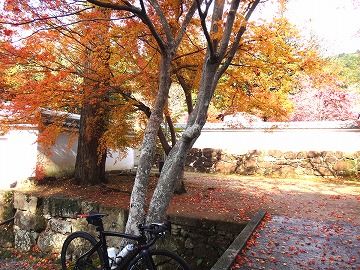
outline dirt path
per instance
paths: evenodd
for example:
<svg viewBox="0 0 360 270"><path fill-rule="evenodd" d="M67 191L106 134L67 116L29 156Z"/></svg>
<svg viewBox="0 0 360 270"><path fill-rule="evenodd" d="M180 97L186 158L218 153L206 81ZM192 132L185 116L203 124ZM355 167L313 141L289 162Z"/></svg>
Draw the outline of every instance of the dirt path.
<svg viewBox="0 0 360 270"><path fill-rule="evenodd" d="M192 213L209 218L219 218L231 220L242 220L251 218L258 210L263 209L268 211L272 214L297 218L302 218L318 220L339 221L347 221L360 224L360 181L350 181L330 179L285 179L254 177L245 177L187 173L186 178L187 194L175 197L170 208L170 212L185 213L192 209Z"/></svg>
<svg viewBox="0 0 360 270"><path fill-rule="evenodd" d="M167 213L190 215L212 219L219 219L231 221L241 221L248 220L261 209L268 211L272 214L297 218L304 218L322 220L338 220L355 222L360 225L360 181L350 181L330 179L284 179L212 174L185 173L185 185L188 193L180 195L175 195ZM40 186L26 186L21 189L31 194L42 196L64 196L77 197L81 199L94 200L106 205L117 205L123 207L128 207L134 176L114 173L107 178L111 181L105 185L81 187L73 185L69 179L59 179ZM153 176L150 180L150 191L154 189L158 178Z"/></svg>

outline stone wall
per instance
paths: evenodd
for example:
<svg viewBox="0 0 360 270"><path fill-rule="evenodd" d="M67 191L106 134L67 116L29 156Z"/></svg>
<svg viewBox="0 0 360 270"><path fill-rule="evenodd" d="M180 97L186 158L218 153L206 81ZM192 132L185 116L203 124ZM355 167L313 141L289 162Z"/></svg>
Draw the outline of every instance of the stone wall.
<svg viewBox="0 0 360 270"><path fill-rule="evenodd" d="M1 192L0 193L0 222L2 222L8 220L14 216L15 210L13 206L13 197L14 193L11 191L3 191ZM14 235L12 227L13 222L10 222L5 224L1 225L0 232L0 247L11 247L14 241Z"/></svg>
<svg viewBox="0 0 360 270"><path fill-rule="evenodd" d="M313 176L332 177L357 175L360 171L360 151L350 153L326 151L304 151L298 152L288 151L284 152L279 150L261 151L256 150L248 151L243 154L230 154L222 150L209 148L199 149L193 148L187 157L186 166L186 171L207 172L232 173L242 175L276 176L285 177L296 177Z"/></svg>
<svg viewBox="0 0 360 270"><path fill-rule="evenodd" d="M85 219L76 218L77 214L92 211L97 211L109 214L109 216L104 218L104 226L106 230L124 231L125 222L127 218L127 211L116 207L111 207L88 201L82 201L76 198L64 198L58 197L44 198L40 198L17 192L15 192L13 199L13 208L15 212L15 217L13 226L14 240L13 245L17 248L25 252L31 250L35 245L42 251L46 253L59 253L63 243L67 236L72 232L81 230L96 234L94 226L88 225ZM197 219L196 217L180 216L171 216L172 226L172 236L165 238L164 242L158 241L162 248L171 250L185 258L191 265L193 270L202 269L208 269L212 266L228 247L245 226L246 224ZM108 245L117 247L120 242L118 238L113 237L108 239Z"/></svg>

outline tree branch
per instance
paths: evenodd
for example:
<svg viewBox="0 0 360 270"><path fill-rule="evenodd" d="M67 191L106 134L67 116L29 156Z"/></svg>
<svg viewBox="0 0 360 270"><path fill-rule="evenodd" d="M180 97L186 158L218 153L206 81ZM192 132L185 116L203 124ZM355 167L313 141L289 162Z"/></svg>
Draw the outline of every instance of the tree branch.
<svg viewBox="0 0 360 270"><path fill-rule="evenodd" d="M187 83L183 77L178 73L176 73L177 78L184 92L186 101L187 109L189 115L193 110L193 107L191 93L191 88Z"/></svg>
<svg viewBox="0 0 360 270"><path fill-rule="evenodd" d="M220 78L232 61L240 45L240 42L242 37L245 32L246 28L246 25L248 21L258 4L259 4L260 0L255 0L255 1L249 4L250 5L246 14L242 25L237 33L234 41L230 49L227 57L225 61L220 68L216 75L217 78Z"/></svg>
<svg viewBox="0 0 360 270"><path fill-rule="evenodd" d="M212 0L206 3L205 11L203 12L202 13L201 6L201 2L203 1L197 0L196 0L197 4L197 7L201 23L202 28L207 42L210 55L210 59L213 59L215 56L215 50L214 45L211 39L210 34L207 28L206 24L206 20L210 6L211 6Z"/></svg>
<svg viewBox="0 0 360 270"><path fill-rule="evenodd" d="M108 8L115 10L122 11L127 11L132 13L136 15L149 29L151 33L154 37L161 51L164 52L166 47L164 41L161 36L157 31L155 27L148 16L146 11L145 6L142 0L140 2L141 8L136 7L132 5L128 2L126 1L122 1L126 4L122 5L121 5L114 3L104 2L97 0L85 0L88 1L88 2L101 7Z"/></svg>
<svg viewBox="0 0 360 270"><path fill-rule="evenodd" d="M219 55L221 59L223 58L228 48L228 47L230 40L231 35L233 32L234 25L236 17L237 9L238 11L240 1L236 0L232 0L231 6L226 21L226 27L225 25L224 33L221 40L219 48Z"/></svg>
<svg viewBox="0 0 360 270"><path fill-rule="evenodd" d="M90 8L85 8L81 10L75 12L69 13L62 15L58 15L43 17L36 18L32 20L24 21L15 23L11 22L0 21L0 24L16 26L18 26L30 24L41 21L52 20L50 19L55 19L72 16L73 15L77 15L84 11L91 9L93 9L93 7L88 7Z"/></svg>
<svg viewBox="0 0 360 270"><path fill-rule="evenodd" d="M195 12L198 5L202 3L203 0L197 0L193 2L187 14L186 15L184 20L180 28L180 30L178 35L176 38L175 43L175 47L177 48L186 32L187 27L193 17Z"/></svg>
<svg viewBox="0 0 360 270"><path fill-rule="evenodd" d="M127 101L131 100L133 102L133 106L144 113L148 119L149 119L151 115L151 111L150 107L146 106L145 104L133 97L129 94L125 92L118 88L116 88L118 93L122 95ZM157 135L165 153L168 155L172 148L169 144L168 145L167 139L161 127L159 127L159 129L157 133ZM166 121L168 122L172 138L172 143L175 136L173 125L170 117L166 117Z"/></svg>
<svg viewBox="0 0 360 270"><path fill-rule="evenodd" d="M173 44L174 38L172 35L171 29L169 24L157 1L155 0L150 0L151 5L152 5L155 10L156 14L158 15L165 34L168 42Z"/></svg>

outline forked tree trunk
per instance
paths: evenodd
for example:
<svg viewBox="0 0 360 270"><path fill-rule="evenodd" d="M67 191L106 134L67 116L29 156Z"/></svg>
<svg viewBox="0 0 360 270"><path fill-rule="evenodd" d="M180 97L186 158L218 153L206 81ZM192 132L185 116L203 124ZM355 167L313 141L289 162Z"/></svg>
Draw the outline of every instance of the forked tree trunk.
<svg viewBox="0 0 360 270"><path fill-rule="evenodd" d="M170 152L166 160L155 190L150 203L146 223L157 222L161 222L164 218L174 192L174 191L182 176L187 155L195 142L200 135L202 128L206 122L207 113L211 98L217 83L217 78L215 75L220 62L209 63L209 61L205 61L202 77L199 89L199 94L195 109L193 111L190 115L185 131Z"/></svg>
<svg viewBox="0 0 360 270"><path fill-rule="evenodd" d="M239 46L240 40L246 28L245 24L241 26L236 35L233 43L229 49L230 38L233 32L234 23L239 5L240 1L234 0L231 4L223 34L221 40L216 39L211 39L211 34L207 31L206 20L206 12L198 11L201 17L201 22L205 32L208 44L207 53L203 67L196 106L189 118L186 129L182 136L177 142L170 152L166 160L156 188L152 197L146 217L146 222L159 222L163 220L175 189L183 170L187 154L198 137L206 121L209 105L217 84L221 76L229 66ZM170 71L171 65L171 53L167 54L164 51L165 44L162 44L162 61L160 71L159 91L154 105L154 109L147 125L143 141L141 154L138 168L130 203L130 211L126 229L127 232L137 232L137 223L145 221L145 211L148 182L156 144L156 135L160 125L168 94L171 82ZM216 21L222 19L223 10L225 5L224 1L215 1L214 3L212 32L217 33L218 31ZM249 5L248 13L243 20L246 22L260 0L256 0ZM168 25L165 26L167 37L171 36ZM207 8L210 7L211 2L207 2ZM156 4L154 8L160 8ZM178 47L172 47L173 51ZM169 42L166 46L171 46ZM150 27L155 33L154 28ZM162 18L164 22L166 18ZM159 40L160 36L156 36ZM222 66L219 68L221 62ZM159 14L163 15L160 11Z"/></svg>
<svg viewBox="0 0 360 270"><path fill-rule="evenodd" d="M139 162L130 201L130 208L129 215L126 226L126 232L132 233L137 231L137 224L145 222L145 210L147 193L150 174L155 154L157 135L162 119L163 113L167 100L171 83L170 70L171 58L170 53L165 53L162 56L160 71L161 74L159 86L159 92L156 99L154 107L145 130Z"/></svg>
<svg viewBox="0 0 360 270"><path fill-rule="evenodd" d="M237 33L233 44L228 54L226 52L228 47L233 25L232 23L235 19L235 11L238 9L239 1L232 1L231 6L231 11L228 18L227 24L224 31L224 35L219 45L216 39L209 43L205 60L203 66L197 100L195 109L191 113L185 130L183 134L171 151L165 163L156 188L151 200L147 217L147 222L161 222L165 216L167 209L169 205L181 171L183 170L187 153L191 148L199 136L207 118L208 108L219 80L222 75L228 67L232 60L239 46L241 38L245 32L246 26L241 26ZM213 22L220 20L224 7L224 1L215 2L213 18ZM255 0L251 5L245 17L246 22L260 1L261 0ZM217 25L213 24L213 31L216 32ZM225 56L228 59L224 60Z"/></svg>
<svg viewBox="0 0 360 270"><path fill-rule="evenodd" d="M163 221L164 216L169 205L175 189L181 178L186 158L188 152L191 148L193 142L189 141L179 140L173 148L165 162L162 172L158 181L158 184L154 193L150 204L148 213L146 223L157 222Z"/></svg>

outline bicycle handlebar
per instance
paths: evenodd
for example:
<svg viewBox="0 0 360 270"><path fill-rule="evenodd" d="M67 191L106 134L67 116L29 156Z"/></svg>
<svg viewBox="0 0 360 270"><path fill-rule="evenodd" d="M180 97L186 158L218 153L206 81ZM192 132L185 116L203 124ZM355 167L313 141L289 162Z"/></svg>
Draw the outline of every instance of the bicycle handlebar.
<svg viewBox="0 0 360 270"><path fill-rule="evenodd" d="M141 234L137 236L135 235L128 235L123 237L135 240L139 242L139 249L146 249L152 246L160 237L164 236L167 230L171 235L171 221L167 221L164 223L153 223L149 225L145 225L139 224L138 228ZM102 218L109 215L105 214L96 212L87 212L89 213L81 214L77 215L77 217L86 218L87 222L90 224L97 226L97 229L100 233L103 231L103 227ZM147 238L144 233L149 233L151 237ZM145 243L143 240L139 241L139 239L145 239Z"/></svg>
<svg viewBox="0 0 360 270"><path fill-rule="evenodd" d="M169 221L164 222L166 223L153 223L149 225L145 225L139 224L138 227L141 233L146 232L148 232L153 235L157 235L162 234L166 231L169 231L171 234L171 222ZM82 214L78 214L77 217L86 218L89 223L98 226L101 222L99 223L103 217L108 216L108 214L101 213L95 212L87 212L89 213Z"/></svg>
<svg viewBox="0 0 360 270"><path fill-rule="evenodd" d="M139 228L140 232L148 232L153 235L162 235L165 231L169 231L171 234L171 222L169 221L164 222L166 223L153 223L149 225L145 225L139 224L138 226L138 230Z"/></svg>

